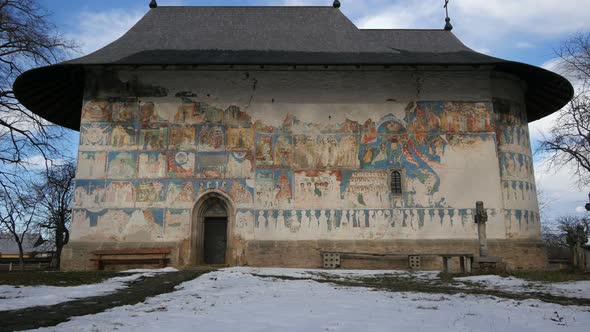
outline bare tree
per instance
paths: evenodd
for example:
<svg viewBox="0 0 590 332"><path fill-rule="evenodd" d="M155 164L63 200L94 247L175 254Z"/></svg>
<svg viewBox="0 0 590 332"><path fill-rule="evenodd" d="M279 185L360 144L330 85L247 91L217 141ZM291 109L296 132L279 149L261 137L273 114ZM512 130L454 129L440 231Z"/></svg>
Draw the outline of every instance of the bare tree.
<svg viewBox="0 0 590 332"><path fill-rule="evenodd" d="M0 219L4 229L14 237L21 252L20 259L22 267L22 241L35 222L36 201L29 196L23 194L22 188L31 188L26 185L32 176L29 172L33 163L36 168L41 167L49 170L52 159L60 158L59 140L64 133L63 129L46 121L22 107L16 99L11 86L18 75L31 68L55 63L67 57L69 51L74 50L75 46L56 32L56 28L49 20L47 12L39 6L36 0L0 0Z"/></svg>
<svg viewBox="0 0 590 332"><path fill-rule="evenodd" d="M541 236L544 243L548 248L568 248L567 242L565 237L561 232L558 227L553 226L546 223L542 223L541 228Z"/></svg>
<svg viewBox="0 0 590 332"><path fill-rule="evenodd" d="M37 230L37 214L37 206L36 197L24 193L11 187L0 186L0 200L5 204L0 207L0 225L1 229L12 237L16 243L19 251L19 264L22 271L24 268L24 254L23 243L27 235Z"/></svg>
<svg viewBox="0 0 590 332"><path fill-rule="evenodd" d="M541 142L540 150L548 154L549 167L558 167L569 166L573 168L581 186L590 185L590 98L588 92L590 81L590 33L579 33L571 39L565 42L557 52L561 62L559 69L563 74L575 80L578 90L576 94L568 106L562 110L549 134L545 136Z"/></svg>
<svg viewBox="0 0 590 332"><path fill-rule="evenodd" d="M587 243L590 235L590 218L570 216L566 216L558 218L558 232L559 240L562 246L565 246L570 249L572 256L572 262L575 268L579 268L582 267L583 261L583 253L582 246Z"/></svg>
<svg viewBox="0 0 590 332"><path fill-rule="evenodd" d="M52 167L43 177L43 182L36 186L37 201L40 206L39 217L40 215L40 227L50 231L51 237L55 240L56 253L54 263L56 268L60 268L60 258L63 246L67 244L69 240L69 227L72 215L72 206L74 190L74 181L76 168L73 162L69 161L61 165Z"/></svg>
<svg viewBox="0 0 590 332"><path fill-rule="evenodd" d="M564 240L564 243L571 248L575 246L578 242L584 245L588 240L589 235L590 237L590 220L589 218L570 216L565 216L557 218L558 225L558 229L560 233Z"/></svg>
<svg viewBox="0 0 590 332"><path fill-rule="evenodd" d="M583 255L582 246L587 243L590 233L590 218L586 217L568 216L563 216L556 219L555 223L549 224L542 224L541 231L543 241L548 249L550 258L557 258L561 257L565 250L570 261L576 269L582 267L583 261Z"/></svg>
<svg viewBox="0 0 590 332"><path fill-rule="evenodd" d="M48 19L48 13L41 8L34 0L0 0L0 181L6 185L16 185L18 176L28 165L28 160L37 159L49 166L48 160L59 155L59 150L55 144L63 133L60 127L51 124L22 107L15 98L12 88L12 84L18 75L33 67L55 63L65 58L70 50L74 49L75 45L56 33L56 28Z"/></svg>

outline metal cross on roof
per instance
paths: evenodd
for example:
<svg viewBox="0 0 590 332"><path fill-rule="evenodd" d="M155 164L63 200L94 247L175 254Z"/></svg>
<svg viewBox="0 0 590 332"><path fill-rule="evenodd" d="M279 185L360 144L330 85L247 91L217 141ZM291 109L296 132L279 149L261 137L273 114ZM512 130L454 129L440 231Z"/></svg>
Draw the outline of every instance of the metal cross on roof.
<svg viewBox="0 0 590 332"><path fill-rule="evenodd" d="M445 0L445 4L444 7L446 11L446 16L445 20L446 24L445 25L444 30L449 31L450 31L454 28L453 27L450 22L450 18L448 14L448 4L450 0Z"/></svg>

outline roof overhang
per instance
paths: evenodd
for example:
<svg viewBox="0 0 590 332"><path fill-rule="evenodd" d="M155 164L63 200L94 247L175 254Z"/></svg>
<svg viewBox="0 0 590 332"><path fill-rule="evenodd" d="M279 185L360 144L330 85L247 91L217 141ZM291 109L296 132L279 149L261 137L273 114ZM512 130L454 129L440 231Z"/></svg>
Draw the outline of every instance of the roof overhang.
<svg viewBox="0 0 590 332"><path fill-rule="evenodd" d="M258 65L327 65L371 67L384 66L396 67L405 66L490 66L496 71L512 74L526 83L525 96L528 120L533 121L559 110L573 97L573 88L565 78L544 69L525 64L507 61L476 52L467 47L452 32L443 30L383 29L359 29L339 10L332 7L295 6L265 7L186 6L174 7L159 6L147 12L143 18L119 39L91 54L56 65L27 71L17 78L14 85L15 96L28 109L52 122L75 130L79 129L86 71L92 67L120 68L124 66L143 66Z"/></svg>
<svg viewBox="0 0 590 332"><path fill-rule="evenodd" d="M193 58L194 62L187 64L175 62L179 56L185 58L187 54L155 52L150 57L153 61L134 62L133 57L117 63L88 65L74 64L63 64L32 69L19 76L14 84L14 92L21 104L50 122L75 130L79 130L86 70L92 68L124 68L146 66L207 66L224 65L230 70L228 63L238 66L250 65L287 66L343 66L374 67L419 66L423 67L434 66L443 66L443 64L421 62L400 64L390 61L385 57L373 54L341 56L338 61L333 61L334 56L318 54L285 54L285 52L249 52L248 56L239 56L234 52L212 51ZM532 122L544 117L560 109L570 101L574 93L571 83L561 76L553 72L537 67L521 63L504 61L499 63L472 62L468 63L463 62L459 63L445 63L444 67L457 66L491 66L495 71L511 74L521 79L526 85L525 98L528 122ZM137 55L145 60L147 55Z"/></svg>

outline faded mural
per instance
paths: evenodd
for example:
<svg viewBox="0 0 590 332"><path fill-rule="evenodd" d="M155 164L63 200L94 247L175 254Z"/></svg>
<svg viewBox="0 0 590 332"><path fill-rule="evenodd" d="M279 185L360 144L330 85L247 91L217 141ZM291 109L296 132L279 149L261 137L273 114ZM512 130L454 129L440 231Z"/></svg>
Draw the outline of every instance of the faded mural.
<svg viewBox="0 0 590 332"><path fill-rule="evenodd" d="M508 236L517 236L523 232L522 224L527 223L531 217L536 221L535 227L528 228L529 233L540 233L540 217L533 211L538 211L537 193L536 189L527 119L521 105L503 100L494 100L494 108L497 115L498 159L499 157L503 200L505 208L505 215L506 231Z"/></svg>
<svg viewBox="0 0 590 332"><path fill-rule="evenodd" d="M85 101L82 113L80 149L75 193L74 234L75 238L95 241L172 240L183 239L190 235L191 210L196 200L209 190L215 189L228 194L237 210L235 229L244 239L330 239L372 239L409 237L409 232L420 232L426 238L435 238L439 233L475 234L472 206L454 206L441 188L445 171L449 172L446 158L449 151L464 151L466 157L479 146L492 146L497 150L504 206L493 206L487 211L494 220L502 220L516 233L516 227L539 224L527 122L518 106L505 102L411 102L400 111L358 121L344 117L337 122L324 123L306 122L295 114L287 114L280 125L271 125L263 119L255 119L235 105L223 109L207 103L180 98L175 107L161 107L157 101L140 101L129 97ZM395 170L403 173L403 193L394 196L390 190L390 174Z"/></svg>

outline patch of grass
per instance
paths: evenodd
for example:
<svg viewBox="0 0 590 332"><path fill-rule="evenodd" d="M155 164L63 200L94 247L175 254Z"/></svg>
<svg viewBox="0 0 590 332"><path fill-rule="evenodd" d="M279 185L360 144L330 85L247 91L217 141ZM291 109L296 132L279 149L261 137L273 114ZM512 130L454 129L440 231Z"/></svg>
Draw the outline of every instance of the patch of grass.
<svg viewBox="0 0 590 332"><path fill-rule="evenodd" d="M552 282L582 281L586 280L590 280L590 273L570 270L538 270L534 271L521 271L499 272L494 273L484 272L475 272L470 274L464 273L455 273L451 274L447 273L441 273L437 276L444 282L452 282L453 278L474 276L479 275L497 275L501 277L515 277L529 281Z"/></svg>
<svg viewBox="0 0 590 332"><path fill-rule="evenodd" d="M118 276L125 276L126 274L118 273L114 271L102 271L80 272L58 272L36 271L30 271L18 272L0 272L0 285L29 286L47 285L48 286L73 286L98 283L110 278Z"/></svg>
<svg viewBox="0 0 590 332"><path fill-rule="evenodd" d="M438 310L438 306L417 306L417 309L428 310Z"/></svg>
<svg viewBox="0 0 590 332"><path fill-rule="evenodd" d="M590 273L586 273L574 271L515 271L508 274L510 275L519 278L531 281L553 282L557 282L578 281L590 280Z"/></svg>
<svg viewBox="0 0 590 332"><path fill-rule="evenodd" d="M422 280L414 278L410 275L403 276L393 275L336 277L337 276L324 275L323 278L313 279L316 282L329 283L347 287L366 287L378 290L394 292L412 292L438 294L447 294L463 296L470 295L475 295L480 296L484 295L515 300L518 301L531 299L535 299L551 303L555 303L563 305L575 305L590 306L590 299L556 296L541 292L532 292L524 294L520 293L511 293L498 290L480 288L474 283L471 288L460 288L454 287L451 283L440 280ZM310 280L310 278L298 277L272 276L256 275L256 276L276 279L291 280ZM444 279L452 281L452 276L448 275L443 275Z"/></svg>

